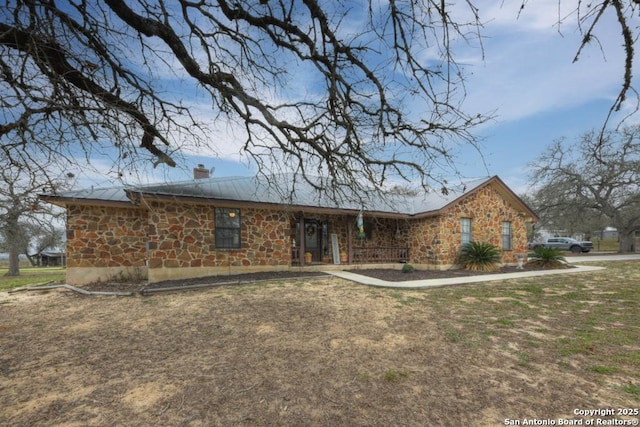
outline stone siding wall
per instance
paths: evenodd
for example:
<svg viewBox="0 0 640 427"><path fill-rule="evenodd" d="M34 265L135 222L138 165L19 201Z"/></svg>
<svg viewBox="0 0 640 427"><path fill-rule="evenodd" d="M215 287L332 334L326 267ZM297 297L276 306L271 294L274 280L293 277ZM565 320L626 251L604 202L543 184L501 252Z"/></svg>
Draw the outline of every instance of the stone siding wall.
<svg viewBox="0 0 640 427"><path fill-rule="evenodd" d="M67 234L67 267L102 267L145 266L145 242L147 230L147 212L140 209L75 205L68 207Z"/></svg>
<svg viewBox="0 0 640 427"><path fill-rule="evenodd" d="M385 218L367 218L365 212L365 232L368 233L367 229L371 230L370 239L355 239L355 245L361 247L369 248L384 247L395 247L407 245L407 232L406 221L402 220L389 219ZM354 219L354 237L355 235L355 221ZM398 229L400 232L396 237Z"/></svg>
<svg viewBox="0 0 640 427"><path fill-rule="evenodd" d="M149 269L188 267L199 267L203 265L203 257L213 254L214 260L209 259L205 262L215 266L215 248L213 216L213 207L190 205L173 203L153 202L148 204L150 209L149 220Z"/></svg>
<svg viewBox="0 0 640 427"><path fill-rule="evenodd" d="M146 278L146 252L145 245L147 230L147 212L143 209L98 206L70 205L67 208L67 282L71 284L83 284L95 281L141 279Z"/></svg>
<svg viewBox="0 0 640 427"><path fill-rule="evenodd" d="M148 277L150 282L162 280L241 272L290 269L291 265L291 245L295 232L296 220L292 212L267 209L241 208L241 247L237 249L216 249L214 207L207 204L193 204L154 201L149 203L148 208L69 205L67 219L67 279L69 283L80 284L92 281ZM516 263L516 255L527 253L526 217L515 210L494 186L486 186L453 206L442 216L400 221L365 217L367 227L373 231L372 239L360 241L356 238L355 216L313 215L314 220L328 221L328 232L338 234L340 251L347 251L350 226L353 246L378 247L409 246L410 262L417 265L440 268L454 264L461 245L461 218L472 218L473 239L502 246L502 222L507 221L512 223L512 249L503 252L503 263ZM330 238L324 261L332 262ZM400 229L400 239L396 235L396 229Z"/></svg>
<svg viewBox="0 0 640 427"><path fill-rule="evenodd" d="M410 259L410 263L427 267L441 265L447 251L443 249L442 245L444 237L440 225L440 218L436 217L428 217L408 222L408 234Z"/></svg>
<svg viewBox="0 0 640 427"><path fill-rule="evenodd" d="M502 250L502 222L510 222L512 235L510 250L504 250L502 260L506 264L516 264L516 254L527 254L526 218L513 208L505 198L493 186L489 185L481 189L453 206L442 216L434 218L425 218L418 221L411 227L411 251L413 263L446 267L454 264L461 247L461 218L468 218L472 219L472 240L492 243Z"/></svg>
<svg viewBox="0 0 640 427"><path fill-rule="evenodd" d="M150 204L149 227L149 280L153 281L184 277L191 277L225 273L242 268L248 271L289 268L291 261L290 219L286 212L271 210L247 208L240 209L241 233L241 247L237 249L226 249L216 248L214 207L210 205L184 204L168 202L154 202Z"/></svg>

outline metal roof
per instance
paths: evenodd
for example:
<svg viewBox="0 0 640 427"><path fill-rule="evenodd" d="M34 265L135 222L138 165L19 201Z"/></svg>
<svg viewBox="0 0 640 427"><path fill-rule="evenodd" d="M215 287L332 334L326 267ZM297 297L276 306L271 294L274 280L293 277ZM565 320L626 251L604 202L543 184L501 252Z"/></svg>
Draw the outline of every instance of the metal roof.
<svg viewBox="0 0 640 427"><path fill-rule="evenodd" d="M85 189L68 191L42 195L40 197L47 201L54 202L58 200L67 202L72 201L94 201L125 203L131 203L124 190L124 187L120 186L121 187L95 188L93 187Z"/></svg>
<svg viewBox="0 0 640 427"><path fill-rule="evenodd" d="M312 184L291 174L283 174L269 177L218 177L170 183L90 189L62 192L55 195L46 195L42 198L53 203L64 204L71 202L85 202L132 203L131 197L140 197L159 196L163 197L197 199L244 202L265 204L350 210L358 210L363 209L377 212L410 215L422 214L440 210L461 197L484 185L497 177L487 177L466 182L460 185L450 187L446 193L435 191L423 192L415 196L403 195L390 193L382 194L373 191L365 194L349 192L347 187L343 187L339 194L329 194L332 188L326 178L318 177ZM321 190L313 187L318 186Z"/></svg>
<svg viewBox="0 0 640 427"><path fill-rule="evenodd" d="M492 178L484 178L467 182L462 185L450 188L447 194L435 191L424 192L416 196L401 195L392 193L382 194L376 191L355 194L344 187L337 193L330 193L332 187L325 177L316 177L313 185L303 179L296 179L295 175L284 174L267 178L261 177L235 177L200 179L181 182L142 186L128 189L129 191L143 195L157 195L175 197L183 197L296 206L316 207L334 209L358 210L363 209L373 211L412 215L439 210L463 195L484 184ZM315 186L321 187L319 191Z"/></svg>

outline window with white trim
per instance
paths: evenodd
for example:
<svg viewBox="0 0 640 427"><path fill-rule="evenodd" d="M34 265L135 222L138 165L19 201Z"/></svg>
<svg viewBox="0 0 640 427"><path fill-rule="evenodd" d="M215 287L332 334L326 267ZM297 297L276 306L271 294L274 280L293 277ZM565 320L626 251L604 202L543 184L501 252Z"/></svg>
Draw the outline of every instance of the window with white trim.
<svg viewBox="0 0 640 427"><path fill-rule="evenodd" d="M464 244L472 241L472 219L470 218L461 218L461 244Z"/></svg>
<svg viewBox="0 0 640 427"><path fill-rule="evenodd" d="M502 222L502 249L505 250L511 250L512 248L512 243L511 222L504 221L506 222Z"/></svg>

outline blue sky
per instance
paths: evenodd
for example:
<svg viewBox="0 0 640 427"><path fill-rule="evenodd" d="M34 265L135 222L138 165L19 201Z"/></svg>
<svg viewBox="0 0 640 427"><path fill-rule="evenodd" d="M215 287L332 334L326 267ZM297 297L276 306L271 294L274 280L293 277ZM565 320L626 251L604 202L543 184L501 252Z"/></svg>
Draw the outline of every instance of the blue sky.
<svg viewBox="0 0 640 427"><path fill-rule="evenodd" d="M573 140L584 132L601 127L621 87L624 61L619 31L612 17L608 16L597 34L604 48L604 52L595 44L582 52L579 62L573 63L581 38L576 30L575 16L570 16L565 24L558 27L556 23L558 18L557 1L530 2L518 19L516 8L521 2L511 2L511 7L494 8L488 12L496 18L485 26L485 62L474 64L468 83L468 102L470 106L485 105L490 109L496 107L496 121L480 130L484 148L483 152L491 174L498 174L511 186L519 192L526 191L528 164L534 161L554 139L564 137Z"/></svg>
<svg viewBox="0 0 640 427"><path fill-rule="evenodd" d="M505 2L482 0L473 2L479 7L481 18L485 24L482 31L484 54L475 46L461 46L457 52L459 61L467 75L465 109L469 112L493 112L496 119L475 130L475 134L481 139L482 159L471 149L463 153L457 161L458 169L467 177L498 175L519 194L527 190L528 165L536 159L553 140L563 137L573 140L582 133L601 126L621 87L624 61L619 31L612 16L606 17L597 33L604 50L595 44L584 51L578 63L572 62L582 38L576 29L576 16L558 8L558 0L539 0L527 3L527 7L518 16L520 1ZM216 129L210 136L216 143L217 152L200 150L196 153L184 153L182 167L174 170L161 168L145 172L130 179L134 181L151 182L190 179L192 167L200 163L209 168L215 168L215 176L253 175L255 171L239 153L232 129L228 126ZM80 178L83 186L104 183L104 177L91 175ZM94 167L107 171L108 160L95 159ZM563 25L557 26L558 14L568 17Z"/></svg>

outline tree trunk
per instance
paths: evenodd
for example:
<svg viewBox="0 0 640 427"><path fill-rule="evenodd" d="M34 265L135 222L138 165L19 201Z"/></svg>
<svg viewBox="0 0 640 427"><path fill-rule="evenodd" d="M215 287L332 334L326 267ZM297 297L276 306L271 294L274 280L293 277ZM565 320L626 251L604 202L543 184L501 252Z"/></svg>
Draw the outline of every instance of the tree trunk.
<svg viewBox="0 0 640 427"><path fill-rule="evenodd" d="M6 248L9 254L9 267L5 276L20 276L19 255L23 250L23 245L21 245L22 240L18 221L19 217L15 212L11 211L9 213L5 218L5 222L2 229L3 238L5 242Z"/></svg>
<svg viewBox="0 0 640 427"><path fill-rule="evenodd" d="M625 252L633 252L637 249L634 246L633 230L623 230L619 232L619 251L624 253Z"/></svg>
<svg viewBox="0 0 640 427"><path fill-rule="evenodd" d="M38 257L35 255L31 255L27 252L25 252L25 255L29 261L32 267L36 267L39 266L39 257Z"/></svg>
<svg viewBox="0 0 640 427"><path fill-rule="evenodd" d="M9 267L7 272L4 276L20 276L19 261L19 252L16 248L10 247L9 250Z"/></svg>

